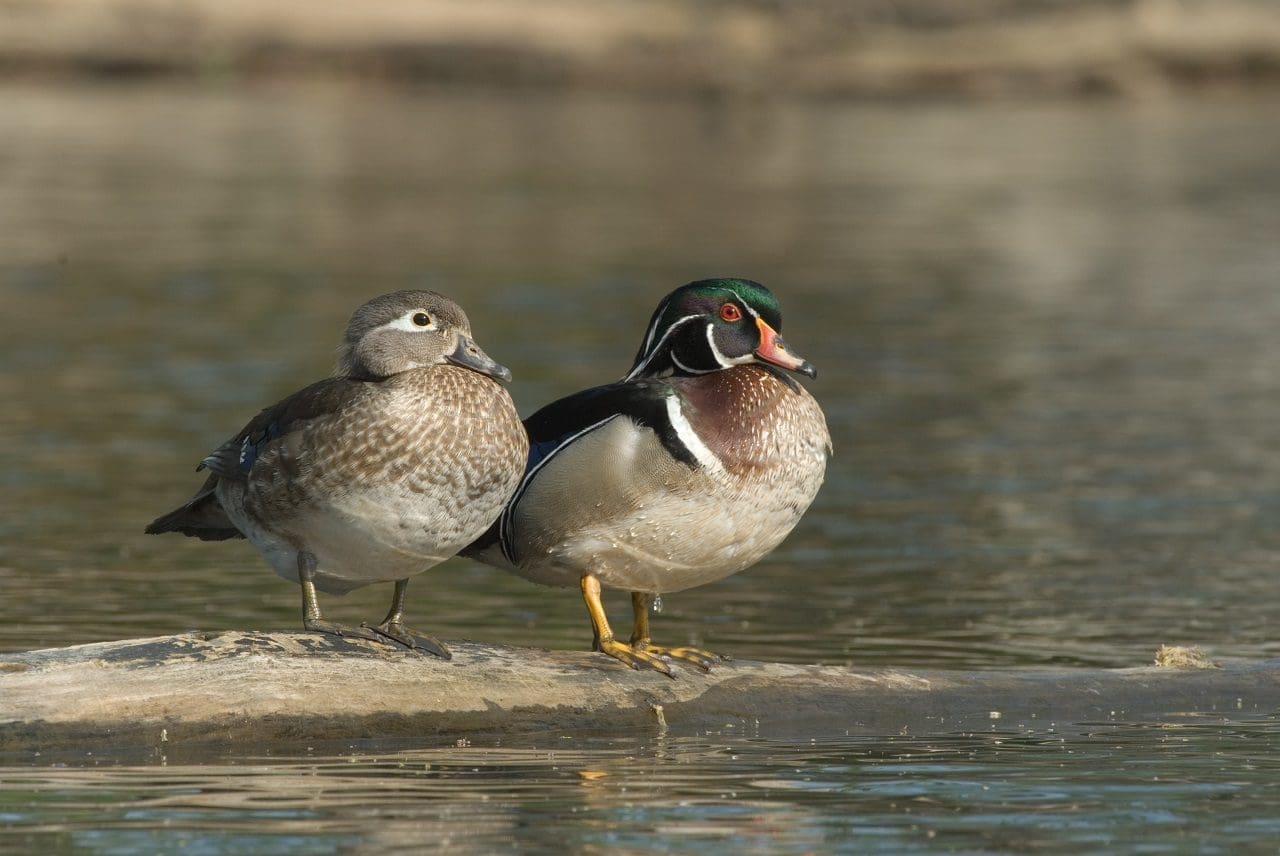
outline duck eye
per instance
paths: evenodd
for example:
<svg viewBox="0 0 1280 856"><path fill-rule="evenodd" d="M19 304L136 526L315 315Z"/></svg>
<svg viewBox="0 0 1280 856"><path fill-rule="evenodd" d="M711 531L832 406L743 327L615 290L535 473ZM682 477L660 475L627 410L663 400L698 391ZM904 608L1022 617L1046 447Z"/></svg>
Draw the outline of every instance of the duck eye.
<svg viewBox="0 0 1280 856"><path fill-rule="evenodd" d="M420 311L414 314L411 319L414 324L419 327L429 327L432 323L429 315L425 312Z"/></svg>
<svg viewBox="0 0 1280 856"><path fill-rule="evenodd" d="M725 322L735 322L741 319L742 315L741 311L734 303L727 303L721 306L720 315Z"/></svg>

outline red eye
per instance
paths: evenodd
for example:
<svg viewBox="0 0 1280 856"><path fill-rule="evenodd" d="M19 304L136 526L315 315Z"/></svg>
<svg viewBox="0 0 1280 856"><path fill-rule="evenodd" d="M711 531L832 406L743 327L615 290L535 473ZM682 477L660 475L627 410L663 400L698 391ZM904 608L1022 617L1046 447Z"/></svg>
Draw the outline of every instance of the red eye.
<svg viewBox="0 0 1280 856"><path fill-rule="evenodd" d="M738 307L732 303L726 303L721 307L720 314L722 319L727 322L735 322L741 319L742 314Z"/></svg>

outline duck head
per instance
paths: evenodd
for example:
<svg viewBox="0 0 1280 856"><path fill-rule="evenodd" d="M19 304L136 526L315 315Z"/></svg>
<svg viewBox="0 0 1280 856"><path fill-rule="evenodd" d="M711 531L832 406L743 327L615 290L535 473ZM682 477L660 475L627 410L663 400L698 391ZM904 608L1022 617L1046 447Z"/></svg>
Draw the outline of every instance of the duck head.
<svg viewBox="0 0 1280 856"><path fill-rule="evenodd" d="M338 374L364 380L379 380L408 370L442 364L452 364L503 381L511 380L511 371L487 356L472 339L469 320L461 308L449 298L431 291L407 290L379 296L359 307L349 320L339 358Z"/></svg>
<svg viewBox="0 0 1280 856"><path fill-rule="evenodd" d="M664 298L653 314L632 367L625 379L674 375L700 375L750 363L816 377L816 367L791 351L781 336L781 313L775 296L761 284L749 279L703 279L680 287Z"/></svg>

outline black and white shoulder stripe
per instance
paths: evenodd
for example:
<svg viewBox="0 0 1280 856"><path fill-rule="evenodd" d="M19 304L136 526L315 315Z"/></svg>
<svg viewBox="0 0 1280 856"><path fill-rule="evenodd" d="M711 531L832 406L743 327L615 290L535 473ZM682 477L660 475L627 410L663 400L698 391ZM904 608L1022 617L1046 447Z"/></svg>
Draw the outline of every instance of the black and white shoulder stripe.
<svg viewBox="0 0 1280 856"><path fill-rule="evenodd" d="M513 564L518 562L518 543L511 521L529 487L541 472L555 461L556 457L574 443L619 418L627 418L637 425L653 430L668 453L677 460L691 467L721 470L721 463L699 438L686 417L676 391L665 381L643 379L616 383L583 391L547 405L524 421L530 440L530 456L524 477L498 522L498 538L504 557Z"/></svg>

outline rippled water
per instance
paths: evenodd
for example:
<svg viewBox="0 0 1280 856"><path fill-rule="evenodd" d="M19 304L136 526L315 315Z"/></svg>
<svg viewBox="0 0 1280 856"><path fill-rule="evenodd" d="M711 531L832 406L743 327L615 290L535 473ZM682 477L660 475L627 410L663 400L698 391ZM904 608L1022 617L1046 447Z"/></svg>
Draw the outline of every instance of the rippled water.
<svg viewBox="0 0 1280 856"><path fill-rule="evenodd" d="M1159 643L1202 644L1213 657L1277 657L1274 569L1280 556L1280 240L1280 115L1266 103L1238 100L1048 104L677 102L581 95L289 86L0 87L0 538L0 651L192 630L296 628L300 598L245 546L142 536L142 525L196 488L195 463L262 406L328 372L346 315L371 294L422 285L454 295L470 313L480 345L517 373L512 392L524 413L555 396L622 375L656 300L672 287L703 275L738 274L766 281L782 299L788 340L821 369L811 388L826 410L837 449L823 493L789 541L756 568L717 584L669 597L653 628L658 641L695 642L744 658L913 667L1121 666L1148 662ZM1052 840L1098 847L1151 834L1188 850L1213 839L1267 841L1277 830L1255 818L1276 777L1245 756L1276 750L1273 723L1184 730L1135 728L1000 744L993 735L801 744L594 739L575 761L555 760L560 738L532 748L335 747L325 759L235 757L228 767L71 759L71 767L0 771L0 816L38 849L327 852L451 839L473 849L569 840L586 849L667 846L709 850L725 842L798 851L856 839L862 849L1018 847ZM410 619L440 637L584 648L590 631L578 597L456 560L410 586ZM323 602L331 618L380 618L390 591L378 588Z"/></svg>
<svg viewBox="0 0 1280 856"><path fill-rule="evenodd" d="M0 845L46 853L198 852L243 854L465 852L1064 852L1234 853L1280 836L1274 809L1280 780L1280 731L1273 720L1213 726L1100 726L1078 731L1008 732L778 743L725 732L694 737L549 735L529 746L479 740L446 746L310 747L301 751L192 763L160 755L144 760L82 759L79 764L0 769Z"/></svg>

